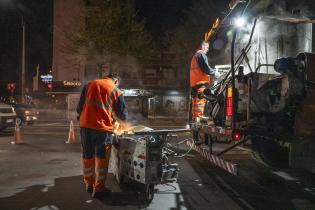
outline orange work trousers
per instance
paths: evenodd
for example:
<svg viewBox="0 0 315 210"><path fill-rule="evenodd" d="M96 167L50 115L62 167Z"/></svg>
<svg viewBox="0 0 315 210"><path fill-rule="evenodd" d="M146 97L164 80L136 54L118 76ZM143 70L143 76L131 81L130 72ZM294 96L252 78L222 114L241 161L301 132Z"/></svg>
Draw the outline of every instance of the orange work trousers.
<svg viewBox="0 0 315 210"><path fill-rule="evenodd" d="M113 136L111 132L107 132L101 131L85 128L81 128L80 132L81 136L82 156L81 160L83 172L84 183L88 186L93 186L93 190L96 192L104 190L107 175L112 143Z"/></svg>
<svg viewBox="0 0 315 210"><path fill-rule="evenodd" d="M193 95L192 96L192 109L191 107L192 120L196 120L197 117L201 117L204 116L204 111L206 103L206 99L200 98L198 96L201 92L202 94L205 88L203 87L196 89L196 93Z"/></svg>

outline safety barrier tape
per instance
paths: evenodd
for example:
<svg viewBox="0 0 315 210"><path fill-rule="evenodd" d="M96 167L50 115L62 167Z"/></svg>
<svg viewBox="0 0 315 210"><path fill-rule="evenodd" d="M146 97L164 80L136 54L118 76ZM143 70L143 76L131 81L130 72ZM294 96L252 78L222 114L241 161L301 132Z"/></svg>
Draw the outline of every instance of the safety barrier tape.
<svg viewBox="0 0 315 210"><path fill-rule="evenodd" d="M201 148L197 146L193 143L189 141L187 141L186 144L194 150L201 154L203 157L217 166L224 169L225 170L232 174L237 176L237 164L232 163L228 162L217 156L216 155L210 154L208 150Z"/></svg>

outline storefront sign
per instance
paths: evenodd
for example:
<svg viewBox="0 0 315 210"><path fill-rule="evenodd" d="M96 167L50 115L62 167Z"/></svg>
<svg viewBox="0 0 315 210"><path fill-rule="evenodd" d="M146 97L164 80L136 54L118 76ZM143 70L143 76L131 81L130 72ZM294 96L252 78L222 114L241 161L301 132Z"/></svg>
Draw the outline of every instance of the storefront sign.
<svg viewBox="0 0 315 210"><path fill-rule="evenodd" d="M63 81L63 86L81 86L82 83L80 82L67 81Z"/></svg>

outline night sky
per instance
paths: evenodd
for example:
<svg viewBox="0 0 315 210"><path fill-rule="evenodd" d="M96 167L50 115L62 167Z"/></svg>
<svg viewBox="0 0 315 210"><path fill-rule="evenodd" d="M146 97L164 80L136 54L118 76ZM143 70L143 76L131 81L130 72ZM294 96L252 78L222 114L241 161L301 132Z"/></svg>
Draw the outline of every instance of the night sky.
<svg viewBox="0 0 315 210"><path fill-rule="evenodd" d="M41 70L41 74L48 73L52 65L52 40L53 4L53 0L0 0L0 22L1 28L0 51L0 88L3 88L7 82L21 82L16 79L20 78L21 66L22 33L21 16L22 13L26 24L26 85L31 87L32 78L35 74L35 68L39 63ZM135 0L136 8L140 17L145 19L147 29L150 30L154 37L162 37L165 32L171 30L176 27L179 22L184 18L184 11L188 9L191 5L192 0ZM156 39L157 43L162 40Z"/></svg>
<svg viewBox="0 0 315 210"><path fill-rule="evenodd" d="M7 0L0 0L0 23L1 29L0 50L0 82L1 88L6 85L7 82L15 82L19 83L21 69L22 37L22 14L25 21L26 27L26 84L31 85L32 76L35 76L35 67L39 64L41 68L42 72L48 72L52 62L52 28L53 6L52 0L25 0L21 1Z"/></svg>
<svg viewBox="0 0 315 210"><path fill-rule="evenodd" d="M138 11L139 16L145 18L146 27L154 36L156 38L162 37L166 31L173 30L184 17L185 19L185 11L190 8L192 4L192 0L136 0L136 7ZM155 41L160 41L159 39Z"/></svg>

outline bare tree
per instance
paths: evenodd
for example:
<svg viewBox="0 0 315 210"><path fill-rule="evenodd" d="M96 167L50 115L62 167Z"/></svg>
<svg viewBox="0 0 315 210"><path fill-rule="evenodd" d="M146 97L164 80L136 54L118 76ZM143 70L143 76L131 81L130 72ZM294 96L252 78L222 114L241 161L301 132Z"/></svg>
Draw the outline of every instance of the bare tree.
<svg viewBox="0 0 315 210"><path fill-rule="evenodd" d="M82 60L89 63L94 63L105 62L110 64L118 60L128 57L132 57L138 60L139 63L145 63L153 48L153 44L151 34L144 29L144 21L138 19L132 0L125 1L121 0L109 1L98 0L94 1L92 7L90 4L87 8L85 20L85 29L80 33L76 33L68 34L68 39L71 40L72 48L66 47L64 48L71 52L73 59Z"/></svg>
<svg viewBox="0 0 315 210"><path fill-rule="evenodd" d="M170 43L170 51L176 54L176 60L177 66L183 70L187 67L193 54L194 54L200 43L204 38L205 33L211 29L213 23L222 10L228 5L228 1L217 1L200 0L196 1L193 1L193 5L187 12L187 19L183 20L179 27L177 27L175 31L169 33L166 40Z"/></svg>

